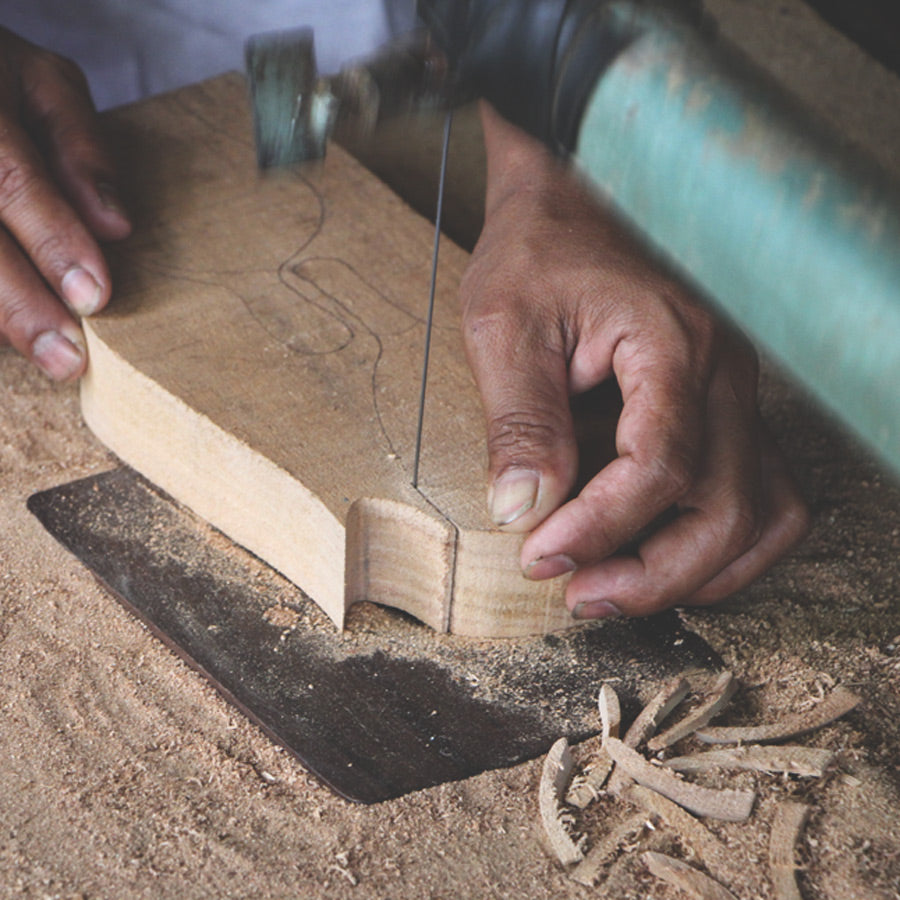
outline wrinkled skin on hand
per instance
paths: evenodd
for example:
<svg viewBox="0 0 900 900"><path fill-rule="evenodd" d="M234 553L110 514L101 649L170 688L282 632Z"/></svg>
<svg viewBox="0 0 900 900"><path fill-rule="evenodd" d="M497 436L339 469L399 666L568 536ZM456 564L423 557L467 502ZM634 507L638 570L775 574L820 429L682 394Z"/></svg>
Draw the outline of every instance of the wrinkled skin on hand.
<svg viewBox="0 0 900 900"><path fill-rule="evenodd" d="M89 315L104 306L110 297L110 275L98 242L126 237L131 228L115 189L115 169L99 135L97 118L83 74L75 65L0 28L0 222L0 343L9 343L56 380L71 380L83 373L86 361L83 338L74 314Z"/></svg>
<svg viewBox="0 0 900 900"><path fill-rule="evenodd" d="M505 531L529 532L520 560L527 577L543 579L574 571L567 589L567 605L578 618L650 614L674 605L715 603L757 578L807 532L807 510L757 409L757 360L751 347L645 255L613 217L601 209L537 144L485 107L483 111L489 167L485 226L461 288L464 339L487 416L491 515ZM617 378L624 404L616 431L617 458L597 472L577 496L570 498L578 466L569 399L611 377ZM640 540L635 553L616 553L673 506L678 514Z"/></svg>

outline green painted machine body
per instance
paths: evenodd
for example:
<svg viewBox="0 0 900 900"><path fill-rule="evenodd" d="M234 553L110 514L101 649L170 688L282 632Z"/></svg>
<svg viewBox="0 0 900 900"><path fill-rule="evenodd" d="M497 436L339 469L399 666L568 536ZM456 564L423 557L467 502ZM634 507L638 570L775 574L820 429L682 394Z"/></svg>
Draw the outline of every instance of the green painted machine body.
<svg viewBox="0 0 900 900"><path fill-rule="evenodd" d="M767 351L900 473L900 196L881 174L845 153L836 139L824 133L751 68L666 13L625 2L611 4L609 11L624 47L598 79L582 118L574 160L596 189L748 335Z"/></svg>

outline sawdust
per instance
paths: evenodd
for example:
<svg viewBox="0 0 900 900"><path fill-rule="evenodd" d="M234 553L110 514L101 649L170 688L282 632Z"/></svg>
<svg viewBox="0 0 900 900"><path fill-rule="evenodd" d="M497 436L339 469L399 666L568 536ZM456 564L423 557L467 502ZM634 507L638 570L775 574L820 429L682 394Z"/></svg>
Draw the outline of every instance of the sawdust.
<svg viewBox="0 0 900 900"><path fill-rule="evenodd" d="M103 592L81 566L53 542L24 508L28 493L114 464L79 423L74 389L50 386L9 351L0 354L4 492L0 501L0 546L3 556L0 626L0 686L4 725L0 735L0 894L27 897L351 896L405 898L581 896L583 890L549 859L542 846L535 802L541 761L425 791L367 809L338 800L227 705ZM731 888L740 898L770 897L765 871L768 831L778 799L798 799L815 807L801 846L805 866L799 878L805 898L900 897L900 777L900 613L889 586L898 566L894 545L899 521L895 496L879 499L872 526L856 506L876 482L877 471L823 446L818 475L808 486L820 522L806 547L738 600L683 616L718 650L746 685L729 708L727 722L754 722L809 708L841 682L864 696L864 707L816 734L814 744L836 751L839 765L813 789L810 780L751 773L702 776L709 787L755 787L761 798L750 824L713 823L710 827L740 864ZM603 894L626 900L677 896L646 873L636 850L657 850L685 859L687 851L669 832L644 829L613 866ZM481 681L512 677L527 654L519 643L489 642L472 648ZM354 612L344 648L357 653L373 640L382 612L366 606ZM601 833L633 813L601 802L589 811L585 824ZM397 647L414 638L440 648L443 640L400 618ZM296 614L286 599L271 605L269 617L288 629ZM822 521L822 510L840 510L840 524ZM791 432L801 446L811 423ZM594 710L593 696L567 698ZM854 558L833 552L835 545L854 549ZM896 491L882 477L879 491Z"/></svg>
<svg viewBox="0 0 900 900"><path fill-rule="evenodd" d="M581 898L587 890L570 879L542 849L536 802L540 760L438 787L372 807L353 806L335 797L230 707L101 590L87 571L52 540L24 508L29 493L111 467L115 462L80 425L75 388L52 386L8 350L0 350L0 771L0 896L35 898L365 897L370 898ZM814 806L801 843L800 891L806 899L900 898L900 602L900 499L896 484L773 380L765 394L766 415L787 448L814 509L814 534L791 558L742 595L715 609L686 612L683 620L711 643L745 686L728 712L732 722L770 721L813 705L840 682L863 697L863 707L816 733L814 744L837 752L835 771L820 781L750 772L704 777L706 785L760 789L760 801L750 823L710 823L741 869L730 889L747 900L772 897L765 871L769 829L778 801L791 798ZM885 161L895 157L900 131L900 85L821 25L798 0L715 0L709 5L734 35L847 129L853 142L868 143ZM624 900L674 900L678 894L649 875L637 852L621 853L600 895ZM504 677L539 678L541 673L516 671L526 655L514 644L483 647L483 666ZM685 859L688 851L669 832L646 829L630 838L632 851L654 850ZM587 826L606 831L633 813L602 802L592 805ZM348 652L364 641L378 614L364 609L352 615ZM273 602L275 623L290 628L290 605ZM593 707L594 696L572 697L566 703Z"/></svg>

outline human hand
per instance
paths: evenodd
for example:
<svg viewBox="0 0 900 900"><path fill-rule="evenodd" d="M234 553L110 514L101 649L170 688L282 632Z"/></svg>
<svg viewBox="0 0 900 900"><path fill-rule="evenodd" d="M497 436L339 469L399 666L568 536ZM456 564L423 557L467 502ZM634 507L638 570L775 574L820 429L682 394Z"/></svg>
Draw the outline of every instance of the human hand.
<svg viewBox="0 0 900 900"><path fill-rule="evenodd" d="M485 226L461 286L464 340L487 416L491 514L504 530L531 533L523 544L521 563L528 578L543 579L574 571L567 589L567 604L578 618L649 614L677 604L712 604L754 580L805 534L807 510L756 408L757 364L753 350L648 258L609 214L605 212L535 143L486 108L483 112L489 166ZM599 472L570 500L578 464L569 400L614 375L624 398L616 435L617 458ZM645 536L641 533L673 505L678 514ZM640 534L635 554L616 553Z"/></svg>
<svg viewBox="0 0 900 900"><path fill-rule="evenodd" d="M111 294L110 276L98 241L122 238L130 232L130 224L117 196L113 163L103 145L86 81L76 65L28 42L5 29L0 29L0 224L0 343L9 343L56 380L76 379L85 369L86 357L81 331L71 311L86 316L105 306Z"/></svg>

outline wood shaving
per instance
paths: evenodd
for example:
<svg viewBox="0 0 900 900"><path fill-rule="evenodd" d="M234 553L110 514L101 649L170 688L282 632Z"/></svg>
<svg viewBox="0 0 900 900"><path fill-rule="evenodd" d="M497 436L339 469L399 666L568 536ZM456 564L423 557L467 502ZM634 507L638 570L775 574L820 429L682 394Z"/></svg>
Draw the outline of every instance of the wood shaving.
<svg viewBox="0 0 900 900"><path fill-rule="evenodd" d="M583 773L575 777L565 798L566 803L579 809L584 809L597 799L613 768L613 761L604 747L600 746L588 764Z"/></svg>
<svg viewBox="0 0 900 900"><path fill-rule="evenodd" d="M648 851L642 854L642 859L651 873L667 883L686 892L698 900L736 900L735 895L718 882L699 870L677 859L652 851Z"/></svg>
<svg viewBox="0 0 900 900"><path fill-rule="evenodd" d="M757 797L753 791L713 789L681 779L675 772L703 772L718 768L751 770L822 778L835 760L833 751L796 745L776 746L753 745L704 751L671 759L660 765L645 758L637 749L645 741L649 750L661 750L692 734L708 741L776 741L817 729L856 707L861 698L839 686L813 709L785 717L781 722L757 727L711 728L702 727L725 708L738 686L730 672L721 672L699 707L654 739L655 729L688 694L689 684L684 676L669 681L655 694L620 740L621 714L617 695L609 685L603 685L598 696L603 741L583 775L571 782L566 801L582 809L599 795L607 778L606 792L642 810L607 831L585 856L585 837L573 836L574 813L565 811L560 804L574 765L565 738L557 742L546 759L541 787L541 809L548 838L557 858L566 865L578 862L571 871L572 878L585 886L594 886L605 867L607 890L616 878L618 858L636 849L641 840L628 844L629 835L662 826L675 833L703 870L678 859L651 852L642 855L651 873L699 900L735 900L725 885L741 881L742 874L728 847L695 816L742 823L750 817ZM784 803L778 810L772 825L769 860L776 900L802 900L797 887L793 851L811 808L797 803Z"/></svg>
<svg viewBox="0 0 900 900"><path fill-rule="evenodd" d="M795 848L811 811L811 807L797 802L786 801L780 804L776 811L771 830L769 852L769 862L773 886L777 900L802 900L796 881Z"/></svg>
<svg viewBox="0 0 900 900"><path fill-rule="evenodd" d="M567 803L582 810L598 798L601 790L613 768L613 762L601 742L600 746L583 773L574 779L565 799ZM620 704L615 690L609 684L603 684L598 695L598 707L601 718L602 742L611 736L618 737L621 720Z"/></svg>
<svg viewBox="0 0 900 900"><path fill-rule="evenodd" d="M677 804L651 789L634 783L627 790L623 799L642 809L656 820L676 833L682 840L698 857L712 874L719 879L728 879L732 875L728 847L701 822Z"/></svg>
<svg viewBox="0 0 900 900"><path fill-rule="evenodd" d="M788 716L779 722L758 726L717 727L699 730L695 733L697 738L707 743L767 743L790 739L819 728L841 717L856 707L861 701L860 697L843 687L838 687L823 701L811 709L800 713Z"/></svg>
<svg viewBox="0 0 900 900"><path fill-rule="evenodd" d="M703 702L681 720L668 729L649 740L647 745L650 750L657 751L671 746L706 725L727 706L737 690L739 684L730 671L724 671L719 676L709 694Z"/></svg>
<svg viewBox="0 0 900 900"><path fill-rule="evenodd" d="M604 745L615 763L631 778L638 783L650 788L698 815L730 821L744 821L750 817L755 800L755 793L751 791L719 790L704 787L684 781L665 768L651 764L645 758L618 739L610 738Z"/></svg>
<svg viewBox="0 0 900 900"><path fill-rule="evenodd" d="M651 737L659 726L690 692L690 684L684 676L677 676L665 683L642 710L626 732L622 740L626 747L635 749ZM613 772L608 788L609 792L618 796L628 787L632 780L622 769Z"/></svg>
<svg viewBox="0 0 900 900"><path fill-rule="evenodd" d="M569 782L574 763L566 738L562 737L555 742L545 758L539 790L539 807L544 830L550 847L561 864L569 866L584 859L583 847L584 837L573 837L569 830L573 824L572 816L563 809L561 802Z"/></svg>
<svg viewBox="0 0 900 900"><path fill-rule="evenodd" d="M676 757L665 761L665 766L681 773L703 772L718 768L761 771L796 775L806 777L822 777L836 756L832 751L795 745L772 746L754 745L744 745L734 748L701 752L686 756Z"/></svg>
<svg viewBox="0 0 900 900"><path fill-rule="evenodd" d="M602 735L604 741L610 737L618 737L621 723L621 709L618 696L610 684L603 684L598 695L598 709L601 717Z"/></svg>
<svg viewBox="0 0 900 900"><path fill-rule="evenodd" d="M646 821L646 817L643 813L628 818L616 828L604 835L588 852L585 857L571 872L571 878L581 884L591 887L595 884L602 868L615 860L622 845L632 834L641 831Z"/></svg>
<svg viewBox="0 0 900 900"><path fill-rule="evenodd" d="M635 749L652 736L660 725L688 694L690 690L690 683L682 676L678 676L665 683L635 719L622 740L627 747Z"/></svg>

